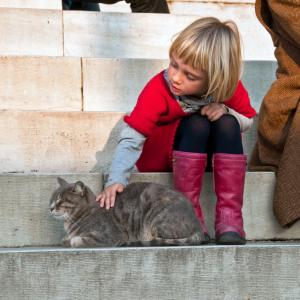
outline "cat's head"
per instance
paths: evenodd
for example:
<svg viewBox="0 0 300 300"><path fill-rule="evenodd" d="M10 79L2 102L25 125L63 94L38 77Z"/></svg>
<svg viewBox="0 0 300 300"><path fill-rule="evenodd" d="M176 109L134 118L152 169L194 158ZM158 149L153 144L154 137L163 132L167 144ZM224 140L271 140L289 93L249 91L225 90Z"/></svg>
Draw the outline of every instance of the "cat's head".
<svg viewBox="0 0 300 300"><path fill-rule="evenodd" d="M50 212L53 216L57 218L66 220L71 216L77 211L84 207L91 202L94 201L95 197L91 190L80 181L73 183L69 183L65 180L59 177L58 176L57 180L60 185L58 189L54 191L50 200Z"/></svg>

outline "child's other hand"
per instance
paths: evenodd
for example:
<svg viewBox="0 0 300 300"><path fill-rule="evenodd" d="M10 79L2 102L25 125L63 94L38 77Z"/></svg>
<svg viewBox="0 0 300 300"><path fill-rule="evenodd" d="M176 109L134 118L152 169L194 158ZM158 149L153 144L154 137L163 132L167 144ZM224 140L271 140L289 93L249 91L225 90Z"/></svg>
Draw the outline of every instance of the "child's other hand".
<svg viewBox="0 0 300 300"><path fill-rule="evenodd" d="M227 112L225 105L220 103L210 103L202 108L201 111L201 115L206 116L211 121L215 121L217 120L223 115Z"/></svg>
<svg viewBox="0 0 300 300"><path fill-rule="evenodd" d="M99 202L101 208L105 206L106 209L108 209L114 206L116 197L116 194L119 193L123 192L124 188L124 185L119 183L114 183L106 188L106 189L97 196L96 201Z"/></svg>

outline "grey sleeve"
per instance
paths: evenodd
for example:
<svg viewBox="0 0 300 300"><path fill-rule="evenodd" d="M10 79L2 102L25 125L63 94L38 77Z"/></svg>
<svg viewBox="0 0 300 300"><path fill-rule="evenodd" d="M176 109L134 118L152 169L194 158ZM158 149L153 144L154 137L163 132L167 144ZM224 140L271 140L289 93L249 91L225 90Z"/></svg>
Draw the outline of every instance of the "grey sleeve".
<svg viewBox="0 0 300 300"><path fill-rule="evenodd" d="M135 130L131 127L126 124L126 126L121 132L120 136L113 158L110 168L109 176L107 181L105 187L115 183L120 183L126 186L128 182L132 170L135 165L141 154L142 150L146 137Z"/></svg>
<svg viewBox="0 0 300 300"><path fill-rule="evenodd" d="M230 108L225 105L228 111L228 113L236 118L240 126L241 132L244 132L251 128L253 124L253 118L248 118L241 114Z"/></svg>

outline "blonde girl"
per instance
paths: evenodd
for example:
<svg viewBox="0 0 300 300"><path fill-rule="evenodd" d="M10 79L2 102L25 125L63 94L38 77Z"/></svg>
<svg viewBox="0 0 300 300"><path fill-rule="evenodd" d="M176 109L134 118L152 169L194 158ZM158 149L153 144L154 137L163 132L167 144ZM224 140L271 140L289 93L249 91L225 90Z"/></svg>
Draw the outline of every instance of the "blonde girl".
<svg viewBox="0 0 300 300"><path fill-rule="evenodd" d="M120 193L128 183L131 172L135 165L140 172L160 172L173 171L174 187L185 195L192 204L208 242L209 236L199 198L202 186L203 176L207 165L212 165L215 191L217 198L215 222L215 235L217 244L244 244L246 240L243 225L242 211L244 182L246 169L246 157L243 153L241 133L251 127L256 112L252 107L246 90L240 80L242 62L239 33L235 23L231 21L222 22L215 18L210 17L196 20L179 34L171 45L169 52L170 62L168 67L150 80L141 93L132 112L124 117L126 126L121 135L111 167L109 177L104 190L97 198L101 207L109 208L114 206L116 193Z"/></svg>

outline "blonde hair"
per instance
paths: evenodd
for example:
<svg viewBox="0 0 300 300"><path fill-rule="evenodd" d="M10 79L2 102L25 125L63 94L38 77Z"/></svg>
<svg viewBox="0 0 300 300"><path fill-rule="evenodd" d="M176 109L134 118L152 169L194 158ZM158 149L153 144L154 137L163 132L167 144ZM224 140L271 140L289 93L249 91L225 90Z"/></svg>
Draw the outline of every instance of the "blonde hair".
<svg viewBox="0 0 300 300"><path fill-rule="evenodd" d="M170 57L175 56L183 60L184 63L196 69L200 69L206 72L208 77L208 88L205 96L211 95L215 102L221 102L231 97L235 90L241 75L242 61L240 38L236 24L232 21L228 21L222 22L216 18L208 17L196 20L182 31L178 35L171 45L169 52Z"/></svg>

